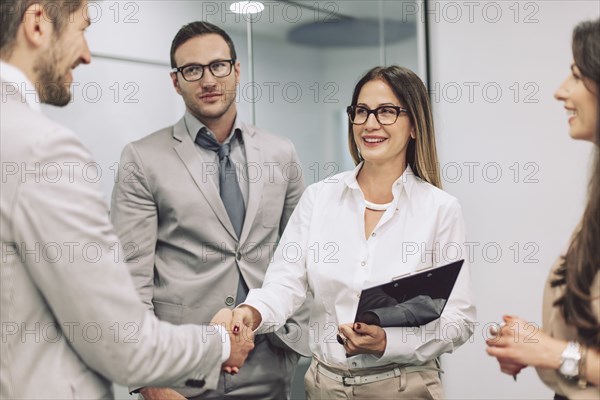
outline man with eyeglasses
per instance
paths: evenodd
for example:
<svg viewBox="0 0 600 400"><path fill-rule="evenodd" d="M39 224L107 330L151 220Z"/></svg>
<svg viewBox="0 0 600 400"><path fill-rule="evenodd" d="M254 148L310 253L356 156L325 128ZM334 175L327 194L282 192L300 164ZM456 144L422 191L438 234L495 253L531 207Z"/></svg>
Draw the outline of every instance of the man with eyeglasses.
<svg viewBox="0 0 600 400"><path fill-rule="evenodd" d="M173 40L171 50L172 79L175 90L183 97L186 107L185 115L176 124L127 145L122 153L121 168L129 175L118 180L113 193L111 218L122 241L137 243L135 258L129 265L135 283L143 301L160 319L176 324L191 323L200 324L209 320L222 307L233 308L244 300L249 289L260 287L275 246L304 189L301 173L294 175L290 171L300 171L297 155L290 140L268 133L242 122L238 116L235 99L240 76L240 67L232 40L221 28L206 22L193 22L181 28ZM146 388L141 391L145 399L185 397L203 399L288 399L294 370L300 354L308 354L307 311L301 311L275 334L257 336L254 350L241 370L226 367L216 391L201 392L182 388Z"/></svg>

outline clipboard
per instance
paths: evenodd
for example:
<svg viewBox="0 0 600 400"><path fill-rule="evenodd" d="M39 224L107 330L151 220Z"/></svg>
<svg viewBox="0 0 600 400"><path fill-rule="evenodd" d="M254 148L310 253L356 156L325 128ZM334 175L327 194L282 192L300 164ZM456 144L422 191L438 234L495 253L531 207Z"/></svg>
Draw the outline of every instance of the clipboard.
<svg viewBox="0 0 600 400"><path fill-rule="evenodd" d="M440 317L451 294L459 274L464 263L464 259L440 267L430 268L396 277L390 282L363 290L358 305L355 321L378 325L382 327L411 327L424 325Z"/></svg>

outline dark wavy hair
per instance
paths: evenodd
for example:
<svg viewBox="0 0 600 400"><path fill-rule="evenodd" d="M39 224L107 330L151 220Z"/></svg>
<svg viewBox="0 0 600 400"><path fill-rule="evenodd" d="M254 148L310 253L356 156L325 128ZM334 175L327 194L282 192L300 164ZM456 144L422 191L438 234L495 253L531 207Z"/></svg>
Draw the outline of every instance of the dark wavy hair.
<svg viewBox="0 0 600 400"><path fill-rule="evenodd" d="M574 234L573 238L552 283L553 287L564 286L564 294L553 304L560 308L565 320L577 329L578 334L584 343L595 348L600 348L600 322L596 317L592 308L591 286L600 270L600 106L596 111L597 117L596 122L594 160L588 190L588 199L581 224ZM600 18L592 21L585 21L576 26L573 33L572 49L575 64L582 74L584 83L587 89L598 97L600 86Z"/></svg>

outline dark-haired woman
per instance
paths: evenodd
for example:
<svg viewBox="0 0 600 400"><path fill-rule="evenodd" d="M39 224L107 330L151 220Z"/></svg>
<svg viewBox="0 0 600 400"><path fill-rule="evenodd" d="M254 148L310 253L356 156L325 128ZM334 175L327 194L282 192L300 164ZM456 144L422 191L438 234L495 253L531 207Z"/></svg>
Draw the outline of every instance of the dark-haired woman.
<svg viewBox="0 0 600 400"><path fill-rule="evenodd" d="M579 24L574 30L572 47L574 60L570 74L555 93L556 98L563 102L568 115L569 133L572 138L594 142L595 158L589 188L589 197L582 220L574 235L566 253L552 269L547 282L544 296L543 329L533 333L533 326L515 317L504 316L505 324L497 338L489 340L487 352L498 359L502 371L513 376L526 366L535 366L544 383L556 392L555 399L600 399L600 191L600 159L599 155L600 135L598 94L600 87L600 19Z"/></svg>
<svg viewBox="0 0 600 400"><path fill-rule="evenodd" d="M280 325L304 302L308 288L314 293L309 326L313 362L305 378L308 399L442 398L442 391L437 358L465 343L472 334L475 312L470 287L468 266L464 266L441 318L418 328L383 328L354 321L362 289L391 281L394 277L426 267L440 266L464 256L465 233L461 209L456 199L441 190L433 126L427 92L420 78L408 69L393 66L373 68L358 82L348 111L350 150L357 165L354 169L309 186L293 214L281 239L262 288L250 292L245 304L234 310L234 320L258 329L260 334ZM345 338L342 345L335 339L338 332Z"/></svg>

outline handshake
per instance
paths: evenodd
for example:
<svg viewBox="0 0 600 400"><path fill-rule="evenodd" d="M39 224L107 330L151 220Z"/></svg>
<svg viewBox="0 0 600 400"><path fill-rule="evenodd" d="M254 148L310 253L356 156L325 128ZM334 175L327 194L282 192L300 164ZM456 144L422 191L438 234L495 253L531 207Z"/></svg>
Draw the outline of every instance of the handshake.
<svg viewBox="0 0 600 400"><path fill-rule="evenodd" d="M230 343L230 353L229 357L222 365L224 371L233 375L237 374L244 363L249 354L254 348L254 330L261 324L261 317L259 312L251 306L246 305L242 305L232 310L225 308L219 310L211 320L211 324L222 325L229 335Z"/></svg>
<svg viewBox="0 0 600 400"><path fill-rule="evenodd" d="M237 374L248 356L254 348L254 331L259 325L261 321L261 317L257 310L247 305L243 305L232 310L224 308L217 312L213 317L211 321L211 325L220 325L227 331L230 341L230 350L229 357L222 365L223 371L233 375ZM167 388L159 388L148 387L140 389L143 400L184 400L186 399L173 389Z"/></svg>

